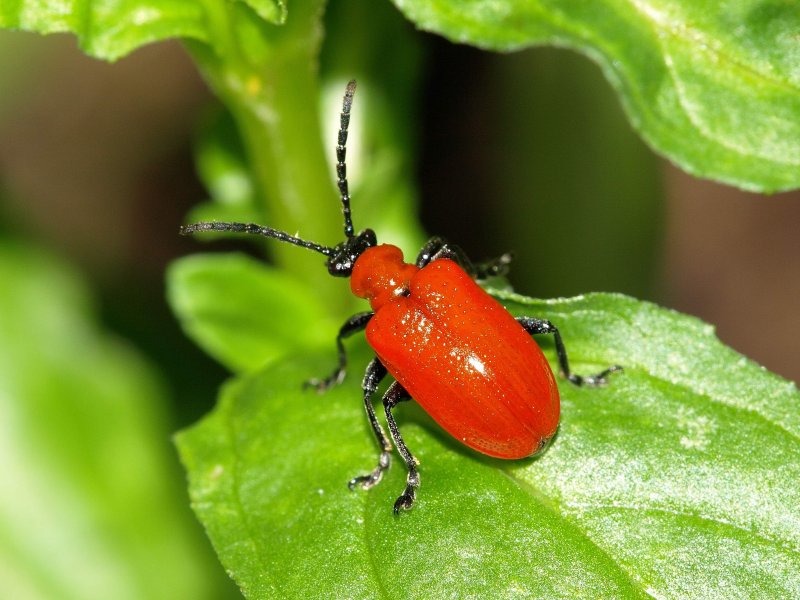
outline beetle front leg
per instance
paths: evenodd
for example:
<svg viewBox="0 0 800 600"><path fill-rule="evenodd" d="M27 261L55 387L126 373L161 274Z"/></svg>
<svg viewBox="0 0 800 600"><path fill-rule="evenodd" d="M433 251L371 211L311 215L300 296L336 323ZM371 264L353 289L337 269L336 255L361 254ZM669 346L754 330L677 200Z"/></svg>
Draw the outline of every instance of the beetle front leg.
<svg viewBox="0 0 800 600"><path fill-rule="evenodd" d="M624 370L621 366L613 365L598 374L591 376L582 376L571 373L565 347L559 331L557 327L547 320L539 319L528 317L518 317L516 319L525 330L527 332L532 335L541 334L553 334L558 359L561 370L563 374L569 381L578 386L585 385L594 386L607 384L607 376L611 373Z"/></svg>
<svg viewBox="0 0 800 600"><path fill-rule="evenodd" d="M464 269L473 279L482 280L492 277L507 274L512 257L511 253L506 253L494 259L479 263L473 263L460 247L446 242L442 237L434 236L423 246L418 255L415 263L417 267L422 268L434 261L444 258L451 259Z"/></svg>
<svg viewBox="0 0 800 600"><path fill-rule="evenodd" d="M417 267L422 268L434 260L434 257L441 248L447 246L446 240L438 236L431 237L420 250L417 256L415 263Z"/></svg>
<svg viewBox="0 0 800 600"><path fill-rule="evenodd" d="M383 472L389 468L391 460L391 454L392 446L386 434L377 419L372 403L372 396L387 373L385 367L376 356L369 364L366 370L362 385L364 403L366 412L371 426L374 432L381 450L378 463L371 473L353 478L349 481L348 486L352 491L357 485L367 490L380 482Z"/></svg>
<svg viewBox="0 0 800 600"><path fill-rule="evenodd" d="M397 424L391 411L398 403L411 399L409 393L396 380L388 389L383 398L383 402L390 433L397 449L405 461L408 470L406 486L404 491L394 504L394 513L398 514L401 509L408 510L412 507L415 500L415 493L420 484L420 478L417 469L419 462L411 453L405 443L399 431Z"/></svg>
<svg viewBox="0 0 800 600"><path fill-rule="evenodd" d="M339 384L343 381L346 371L346 355L343 340L353 334L365 329L374 312L365 312L359 313L349 318L342 326L336 338L336 342L338 354L338 365L331 375L323 379L313 378L309 380L305 383L305 387L314 387L320 394L331 387Z"/></svg>

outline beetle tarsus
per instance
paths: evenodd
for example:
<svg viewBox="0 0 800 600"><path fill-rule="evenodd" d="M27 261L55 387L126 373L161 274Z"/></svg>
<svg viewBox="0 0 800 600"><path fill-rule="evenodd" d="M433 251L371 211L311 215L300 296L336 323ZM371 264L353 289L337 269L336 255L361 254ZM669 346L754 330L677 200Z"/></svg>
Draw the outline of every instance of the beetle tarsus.
<svg viewBox="0 0 800 600"><path fill-rule="evenodd" d="M306 388L311 388L315 389L317 393L321 394L325 392L329 389L337 385L341 384L345 377L346 371L343 367L335 371L331 376L322 379L318 378L313 378L304 382L303 387Z"/></svg>
<svg viewBox="0 0 800 600"><path fill-rule="evenodd" d="M406 488L403 493L395 502L393 511L395 515L399 514L401 510L410 510L415 502L416 496L416 490L420 484L419 474L414 467L411 467L408 475Z"/></svg>
<svg viewBox="0 0 800 600"><path fill-rule="evenodd" d="M394 504L393 511L395 515L399 514L401 510L410 510L414 504L415 498L415 490L412 486L407 486L403 494L398 498Z"/></svg>
<svg viewBox="0 0 800 600"><path fill-rule="evenodd" d="M574 374L565 375L570 382L578 386L588 386L593 387L606 385L608 382L608 377L611 373L623 371L623 367L617 365L613 365L600 373L592 376L582 376Z"/></svg>
<svg viewBox="0 0 800 600"><path fill-rule="evenodd" d="M391 446L380 454L378 466L369 474L355 477L348 482L348 487L353 490L357 487L364 489L369 489L378 484L382 478L383 472L387 470L391 463Z"/></svg>

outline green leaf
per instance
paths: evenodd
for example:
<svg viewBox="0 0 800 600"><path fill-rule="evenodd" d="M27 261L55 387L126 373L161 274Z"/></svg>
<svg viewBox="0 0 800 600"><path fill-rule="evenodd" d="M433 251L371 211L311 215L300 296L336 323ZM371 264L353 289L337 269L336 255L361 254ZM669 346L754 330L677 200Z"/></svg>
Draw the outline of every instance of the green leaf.
<svg viewBox="0 0 800 600"><path fill-rule="evenodd" d="M287 16L287 9L286 0L237 0L249 6L263 19L268 22L279 24L283 24Z"/></svg>
<svg viewBox="0 0 800 600"><path fill-rule="evenodd" d="M115 60L146 44L169 38L189 38L215 45L222 42L220 14L230 9L220 0L197 1L193 0L64 0L56 3L46 0L7 0L0 4L0 27L42 33L70 32L77 35L82 49L89 55L106 60ZM286 19L286 6L283 0L241 0L237 4L250 5L262 19L278 25Z"/></svg>
<svg viewBox="0 0 800 600"><path fill-rule="evenodd" d="M597 61L620 96L632 123L650 145L689 172L759 191L784 190L800 186L800 73L796 68L800 55L796 36L800 23L800 12L793 3L755 0L728 0L721 2L697 2L693 0L675 0L671 2L586 2L575 0L393 0L400 10L420 28L441 34L451 40L499 51L509 51L536 45L550 44L573 48Z"/></svg>
<svg viewBox="0 0 800 600"><path fill-rule="evenodd" d="M98 329L87 294L77 278L51 257L17 244L0 242L0 391L0 573L0 597L82 599L219 598L226 582L185 506L181 475L170 444L164 409L164 391L149 365L125 344Z"/></svg>
<svg viewBox="0 0 800 600"><path fill-rule="evenodd" d="M234 372L253 371L280 357L303 348L334 347L335 325L328 320L325 308L311 289L280 271L268 267L261 262L240 254L192 255L172 263L167 276L169 301L184 330L199 346Z"/></svg>
<svg viewBox="0 0 800 600"><path fill-rule="evenodd" d="M655 597L798 597L800 590L800 413L800 395L794 385L765 371L718 342L709 326L692 318L622 296L600 294L566 300L538 301L497 291L513 312L549 318L561 328L575 371L587 373L616 362L626 366L605 388L577 388L561 381L562 419L558 435L540 458L519 461L500 461L475 454L444 433L412 402L397 409L401 432L421 462L422 484L415 509L396 518L391 505L403 487L405 473L399 457L378 487L350 492L345 482L375 465L377 450L360 404L359 375L369 355L358 345L346 383L322 396L300 389L303 380L328 372L336 360L333 352L290 357L225 386L217 410L177 439L190 479L190 495L223 563L249 598L294 597L562 597L566 598ZM552 342L544 337L541 344L553 359Z"/></svg>

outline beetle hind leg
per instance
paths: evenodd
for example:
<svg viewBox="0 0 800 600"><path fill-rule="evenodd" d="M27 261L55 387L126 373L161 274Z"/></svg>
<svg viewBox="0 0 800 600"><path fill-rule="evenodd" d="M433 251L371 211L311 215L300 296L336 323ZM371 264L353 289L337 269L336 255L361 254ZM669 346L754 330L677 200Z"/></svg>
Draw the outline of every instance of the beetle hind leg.
<svg viewBox="0 0 800 600"><path fill-rule="evenodd" d="M395 444L406 464L408 471L405 490L398 498L394 505L394 513L399 514L400 510L408 510L412 507L416 497L416 490L420 484L420 478L417 468L419 461L413 456L403 440L391 410L400 402L409 400L411 396L396 380L389 388L383 398L383 402L390 433Z"/></svg>
<svg viewBox="0 0 800 600"><path fill-rule="evenodd" d="M542 334L553 334L557 356L562 374L572 383L578 386L586 385L589 386L599 386L607 384L607 376L612 373L622 371L623 367L616 365L611 366L597 374L589 376L582 376L571 372L565 347L559 331L557 327L547 320L539 319L528 317L518 317L517 320L524 329L531 335Z"/></svg>
<svg viewBox="0 0 800 600"><path fill-rule="evenodd" d="M349 481L348 486L352 491L357 486L367 490L380 482L384 471L389 468L391 461L391 453L392 447L389 439L378 421L372 405L372 396L387 373L385 366L380 362L378 358L374 358L367 367L362 385L365 409L371 426L381 449L377 466L368 474L355 477Z"/></svg>

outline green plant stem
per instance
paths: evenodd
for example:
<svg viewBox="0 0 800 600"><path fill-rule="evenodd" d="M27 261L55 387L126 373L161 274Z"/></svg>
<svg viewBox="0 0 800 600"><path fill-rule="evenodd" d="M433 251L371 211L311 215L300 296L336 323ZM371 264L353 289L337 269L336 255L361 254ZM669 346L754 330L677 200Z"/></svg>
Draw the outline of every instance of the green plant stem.
<svg viewBox="0 0 800 600"><path fill-rule="evenodd" d="M189 48L210 85L232 112L241 133L250 164L257 183L264 222L326 245L332 245L343 239L342 226L336 206L338 201L333 182L333 150L324 151L318 113L319 87L317 63L322 36L321 19L325 0L313 0L296 5L283 26L273 26L254 18L248 9L233 5L211 13L218 43L213 47L190 43ZM331 299L329 305L334 313L346 302L346 287L331 279L321 265L324 257L273 242L269 248L276 264L312 284L319 294Z"/></svg>

